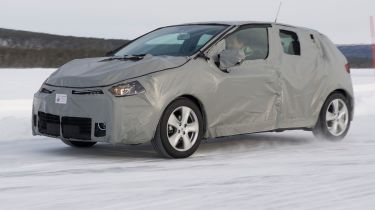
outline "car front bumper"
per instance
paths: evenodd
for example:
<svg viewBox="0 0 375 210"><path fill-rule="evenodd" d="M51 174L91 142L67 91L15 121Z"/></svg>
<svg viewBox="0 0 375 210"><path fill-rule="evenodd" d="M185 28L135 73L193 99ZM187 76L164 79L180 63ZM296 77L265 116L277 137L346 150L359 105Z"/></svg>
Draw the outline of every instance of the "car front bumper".
<svg viewBox="0 0 375 210"><path fill-rule="evenodd" d="M32 131L33 135L41 135L70 140L88 141L107 142L115 144L123 143L126 144L137 144L149 141L153 138L158 122L160 115L158 110L148 99L146 94L123 97L115 97L105 88L92 88L87 90L68 88L54 87L43 85L43 87L53 92L47 93L38 91L34 96L32 114ZM63 100L57 101L57 95L66 97L66 102Z"/></svg>

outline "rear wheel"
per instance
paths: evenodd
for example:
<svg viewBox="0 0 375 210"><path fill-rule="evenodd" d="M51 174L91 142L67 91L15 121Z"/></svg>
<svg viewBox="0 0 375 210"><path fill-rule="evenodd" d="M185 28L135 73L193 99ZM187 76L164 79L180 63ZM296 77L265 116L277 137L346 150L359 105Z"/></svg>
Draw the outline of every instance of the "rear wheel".
<svg viewBox="0 0 375 210"><path fill-rule="evenodd" d="M186 158L193 154L199 146L203 135L203 120L202 115L197 105L191 101L185 98L180 98L171 103L164 112L158 125L154 139L152 141L153 146L158 153L166 157L179 158Z"/></svg>
<svg viewBox="0 0 375 210"><path fill-rule="evenodd" d="M319 117L318 121L316 125L313 129L313 132L315 136L322 139L335 140L339 140L343 139L346 135L349 129L350 125L350 118L351 114L350 112L348 100L343 94L339 93L332 93L328 98L323 106L321 111Z"/></svg>
<svg viewBox="0 0 375 210"><path fill-rule="evenodd" d="M76 141L67 140L63 139L62 142L70 146L75 147L82 148L86 148L91 147L97 143L98 142L92 142Z"/></svg>

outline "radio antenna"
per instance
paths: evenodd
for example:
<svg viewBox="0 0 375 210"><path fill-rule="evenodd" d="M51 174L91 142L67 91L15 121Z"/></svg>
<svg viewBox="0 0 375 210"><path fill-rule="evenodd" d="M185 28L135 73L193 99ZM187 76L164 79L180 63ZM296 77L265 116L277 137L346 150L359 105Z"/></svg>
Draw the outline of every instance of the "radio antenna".
<svg viewBox="0 0 375 210"><path fill-rule="evenodd" d="M275 21L273 22L277 23L277 21L279 14L282 4L281 0L279 4L279 5L275 19Z"/></svg>

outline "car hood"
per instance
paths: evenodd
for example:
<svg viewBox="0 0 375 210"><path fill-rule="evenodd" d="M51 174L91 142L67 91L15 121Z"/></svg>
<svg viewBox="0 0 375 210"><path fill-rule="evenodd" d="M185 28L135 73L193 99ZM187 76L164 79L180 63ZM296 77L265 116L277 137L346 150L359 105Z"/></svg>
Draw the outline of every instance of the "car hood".
<svg viewBox="0 0 375 210"><path fill-rule="evenodd" d="M143 59L135 61L136 60L124 60L110 59L107 57L95 58L77 59L69 62L61 67L47 78L46 84L49 85L63 87L91 87L108 86L117 83L121 81L138 77L154 72L175 68L183 65L188 61L188 57L158 56L146 55Z"/></svg>

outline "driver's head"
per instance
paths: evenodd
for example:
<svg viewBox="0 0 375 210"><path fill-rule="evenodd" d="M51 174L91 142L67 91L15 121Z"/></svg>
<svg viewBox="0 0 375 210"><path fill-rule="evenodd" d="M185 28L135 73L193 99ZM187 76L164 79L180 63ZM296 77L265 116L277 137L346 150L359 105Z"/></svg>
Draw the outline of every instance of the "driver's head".
<svg viewBox="0 0 375 210"><path fill-rule="evenodd" d="M235 34L230 36L226 39L226 48L229 49L241 49L245 47L245 45L241 38L237 35L239 34Z"/></svg>

